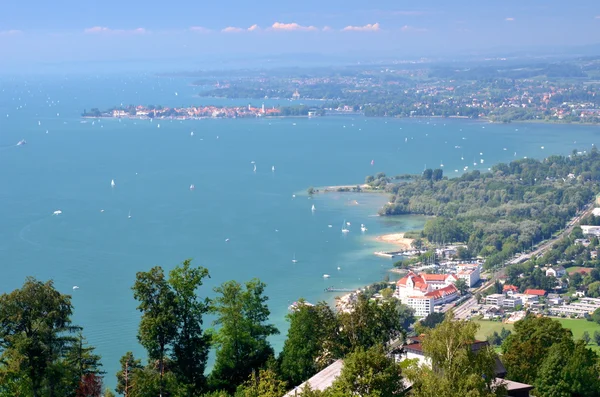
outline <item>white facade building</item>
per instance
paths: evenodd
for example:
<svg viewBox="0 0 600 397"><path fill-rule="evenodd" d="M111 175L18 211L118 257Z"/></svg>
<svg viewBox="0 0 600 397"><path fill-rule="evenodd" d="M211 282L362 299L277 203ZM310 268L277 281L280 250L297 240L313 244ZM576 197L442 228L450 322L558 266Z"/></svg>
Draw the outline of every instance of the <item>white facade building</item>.
<svg viewBox="0 0 600 397"><path fill-rule="evenodd" d="M449 274L417 274L410 272L397 282L395 296L402 302L415 310L415 315L422 317L434 312L435 306L450 302L457 298L460 294L454 284L458 279L455 275Z"/></svg>
<svg viewBox="0 0 600 397"><path fill-rule="evenodd" d="M470 288L479 282L480 278L480 266L477 264L461 264L457 266L457 272L456 276L460 279L463 279Z"/></svg>

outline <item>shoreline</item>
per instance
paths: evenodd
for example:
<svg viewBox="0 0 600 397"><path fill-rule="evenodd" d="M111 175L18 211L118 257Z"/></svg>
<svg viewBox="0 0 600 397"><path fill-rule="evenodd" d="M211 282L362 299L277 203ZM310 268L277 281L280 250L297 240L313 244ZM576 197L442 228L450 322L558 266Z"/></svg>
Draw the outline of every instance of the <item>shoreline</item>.
<svg viewBox="0 0 600 397"><path fill-rule="evenodd" d="M406 239L404 231L399 233L394 233L386 234L375 237L375 240L379 242L395 245L405 250L408 250L412 249L412 244L415 240L407 237Z"/></svg>

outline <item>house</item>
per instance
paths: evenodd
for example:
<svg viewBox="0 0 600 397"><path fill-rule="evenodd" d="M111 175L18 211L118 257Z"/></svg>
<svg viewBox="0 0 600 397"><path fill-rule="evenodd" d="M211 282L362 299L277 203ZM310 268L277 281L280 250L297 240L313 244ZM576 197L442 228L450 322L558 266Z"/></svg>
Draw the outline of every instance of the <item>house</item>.
<svg viewBox="0 0 600 397"><path fill-rule="evenodd" d="M576 245L583 245L584 247L588 247L590 244L590 240L588 239L576 239L575 242Z"/></svg>
<svg viewBox="0 0 600 397"><path fill-rule="evenodd" d="M526 289L524 292L525 295L533 295L538 297L542 297L546 295L546 291L541 289Z"/></svg>
<svg viewBox="0 0 600 397"><path fill-rule="evenodd" d="M551 276L556 278L560 278L566 275L566 271L564 267L560 266L553 266L555 267L551 267L546 270L546 276L549 277Z"/></svg>
<svg viewBox="0 0 600 397"><path fill-rule="evenodd" d="M518 287L509 284L505 284L504 286L503 284L503 293L510 295L514 293L518 293Z"/></svg>
<svg viewBox="0 0 600 397"><path fill-rule="evenodd" d="M458 273L457 271L456 275L457 277L464 280L469 288L473 287L480 279L480 266L477 264L461 264L457 266Z"/></svg>
<svg viewBox="0 0 600 397"><path fill-rule="evenodd" d="M418 275L411 271L404 277L397 282L394 296L402 301L401 302L413 308L416 316L424 317L435 311L435 306L450 302L457 298L460 294L458 290L453 284L459 279L451 274L428 274L422 273Z"/></svg>

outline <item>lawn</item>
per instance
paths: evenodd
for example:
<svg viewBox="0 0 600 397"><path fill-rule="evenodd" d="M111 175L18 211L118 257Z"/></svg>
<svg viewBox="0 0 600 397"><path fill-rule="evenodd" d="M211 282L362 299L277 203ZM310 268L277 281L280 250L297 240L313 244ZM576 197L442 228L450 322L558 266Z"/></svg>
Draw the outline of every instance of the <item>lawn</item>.
<svg viewBox="0 0 600 397"><path fill-rule="evenodd" d="M509 331L513 331L513 324L505 324L497 321L479 320L472 320L480 326L480 327L476 335L476 340L486 340L488 336L492 334L495 331L499 333L503 327Z"/></svg>
<svg viewBox="0 0 600 397"><path fill-rule="evenodd" d="M594 331L600 331L600 324L581 319L554 319L559 321L565 328L571 329L574 339L576 340L580 339L584 332L587 331L592 339L588 346L595 350L600 352L600 347L593 340ZM508 330L512 331L514 327L512 324L506 324L499 322L483 320L472 320L476 323L480 325L480 327L476 335L477 340L486 340L487 336L491 334L496 330L499 334L503 327Z"/></svg>
<svg viewBox="0 0 600 397"><path fill-rule="evenodd" d="M565 269L567 273L568 274L572 274L578 272L590 273L593 268L589 268L574 266L573 266Z"/></svg>

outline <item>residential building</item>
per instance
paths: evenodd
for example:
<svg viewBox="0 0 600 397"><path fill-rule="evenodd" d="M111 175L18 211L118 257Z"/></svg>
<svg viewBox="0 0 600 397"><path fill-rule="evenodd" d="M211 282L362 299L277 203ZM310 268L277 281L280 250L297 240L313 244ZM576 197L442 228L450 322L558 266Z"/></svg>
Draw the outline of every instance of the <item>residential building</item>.
<svg viewBox="0 0 600 397"><path fill-rule="evenodd" d="M505 298L503 302L503 307L508 308L515 308L518 306L523 305L523 303L520 297L507 297L509 298Z"/></svg>
<svg viewBox="0 0 600 397"><path fill-rule="evenodd" d="M480 266L477 264L461 264L457 266L457 271L456 275L459 279L463 279L469 287L472 287L479 282L480 278Z"/></svg>
<svg viewBox="0 0 600 397"><path fill-rule="evenodd" d="M505 295L501 294L492 294L485 297L485 303L489 305L493 305L502 307L505 299Z"/></svg>
<svg viewBox="0 0 600 397"><path fill-rule="evenodd" d="M600 236L600 226L581 225L580 228L581 226L582 231L585 236Z"/></svg>
<svg viewBox="0 0 600 397"><path fill-rule="evenodd" d="M503 293L507 294L509 295L514 293L518 293L518 287L509 284L505 284L504 286L503 284Z"/></svg>
<svg viewBox="0 0 600 397"><path fill-rule="evenodd" d="M549 277L551 276L556 278L560 278L566 275L566 271L564 267L560 266L555 266L548 268L546 271L546 276Z"/></svg>
<svg viewBox="0 0 600 397"><path fill-rule="evenodd" d="M404 277L397 282L396 287L395 295L403 303L413 308L416 316L426 316L435 310L434 306L450 302L457 298L460 294L458 290L454 285L458 278L451 274L428 274L422 273L418 275L411 271Z"/></svg>

